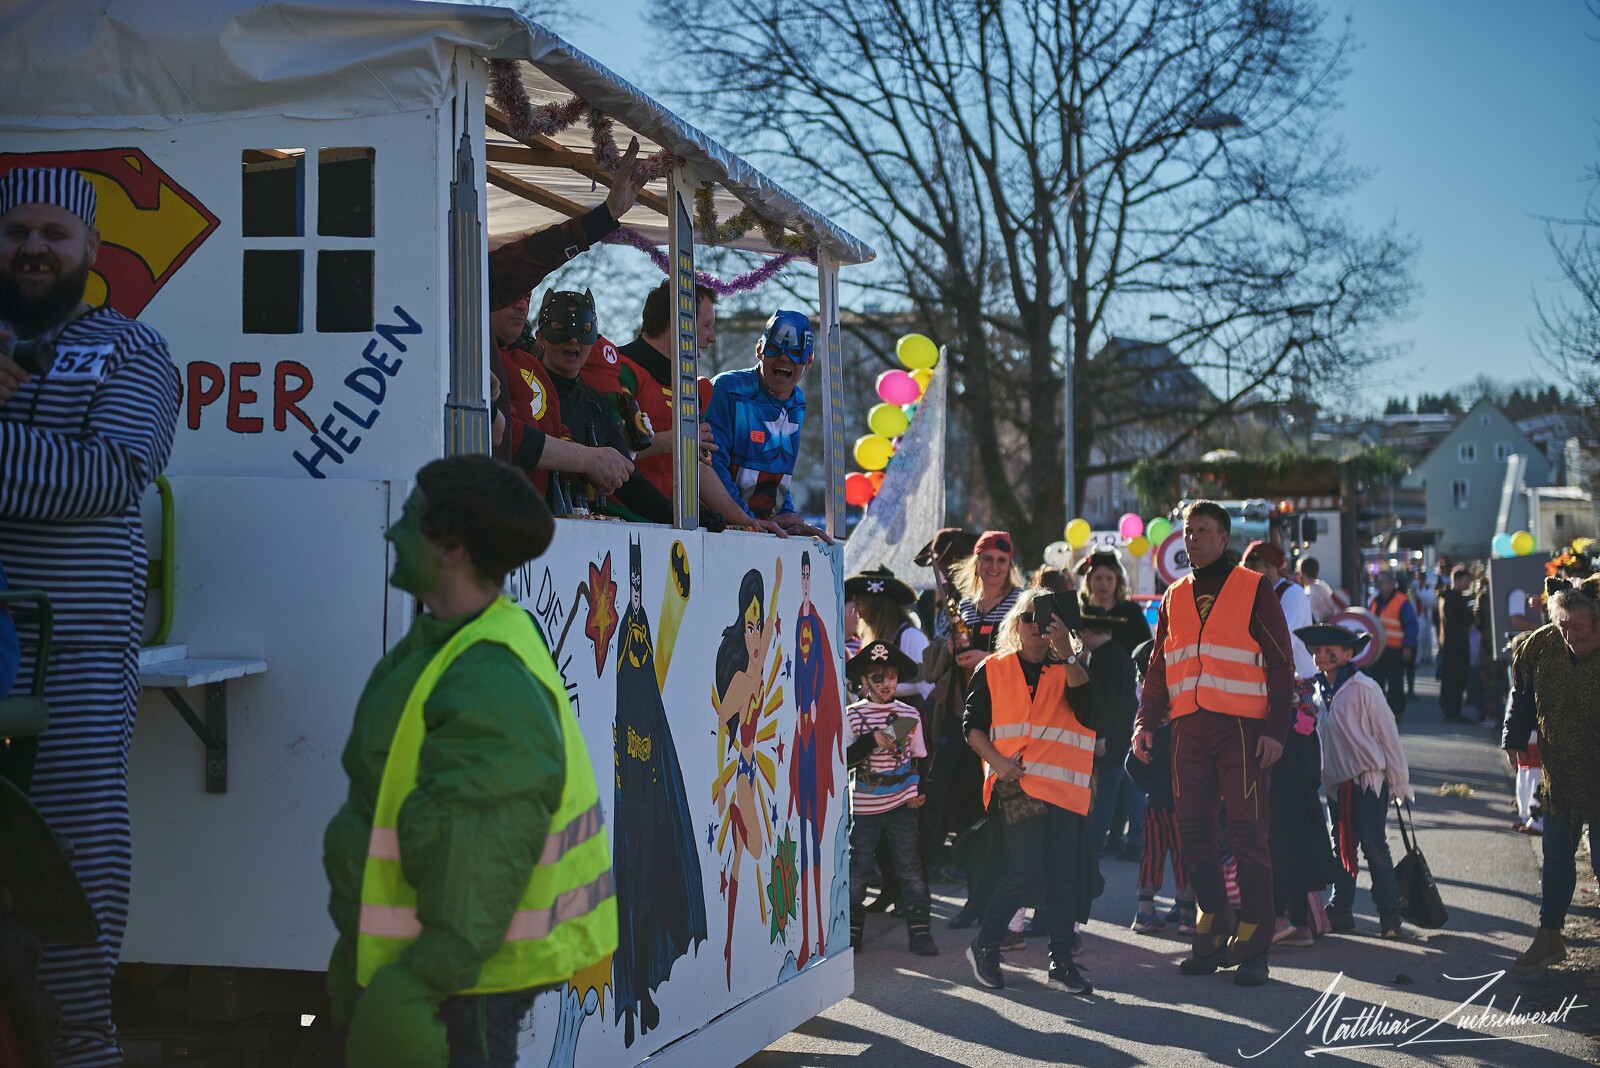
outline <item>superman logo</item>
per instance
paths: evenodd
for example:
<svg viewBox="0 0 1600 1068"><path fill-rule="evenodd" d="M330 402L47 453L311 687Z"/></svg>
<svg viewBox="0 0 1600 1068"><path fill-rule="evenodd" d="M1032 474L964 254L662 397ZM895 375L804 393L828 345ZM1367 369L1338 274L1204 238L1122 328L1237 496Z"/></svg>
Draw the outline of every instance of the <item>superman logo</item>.
<svg viewBox="0 0 1600 1068"><path fill-rule="evenodd" d="M220 224L218 218L138 148L105 149L31 153L0 153L0 174L18 167L65 167L75 169L94 186L98 198L97 223L102 243L84 297L90 305L106 304L132 319L138 316L159 291Z"/></svg>

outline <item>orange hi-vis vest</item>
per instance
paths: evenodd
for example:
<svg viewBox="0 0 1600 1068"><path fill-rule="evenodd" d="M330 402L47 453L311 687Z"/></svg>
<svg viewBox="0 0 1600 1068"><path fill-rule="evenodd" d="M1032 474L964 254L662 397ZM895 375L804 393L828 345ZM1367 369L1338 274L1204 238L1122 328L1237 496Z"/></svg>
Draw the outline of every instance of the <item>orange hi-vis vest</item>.
<svg viewBox="0 0 1600 1068"><path fill-rule="evenodd" d="M1370 609L1378 614L1384 629L1386 647L1390 649L1401 649L1404 643L1404 630L1401 618L1402 607L1408 600L1406 595L1397 591L1384 606L1381 612L1378 612L1376 597L1371 603Z"/></svg>
<svg viewBox="0 0 1600 1068"><path fill-rule="evenodd" d="M1032 797L1082 815L1088 815L1096 733L1080 724L1066 697L1066 670L1063 664L1045 664L1034 692L1031 696L1017 653L989 657L983 665L992 705L991 738L996 749L1006 758L1019 759L1025 771L1019 785ZM983 798L987 808L997 776L987 767Z"/></svg>
<svg viewBox="0 0 1600 1068"><path fill-rule="evenodd" d="M1170 719L1202 709L1252 719L1265 719L1268 712L1267 678L1262 651L1249 630L1260 575L1241 566L1230 571L1221 590L1203 622L1195 600L1193 575L1186 576L1168 589L1163 600L1168 624L1164 648Z"/></svg>

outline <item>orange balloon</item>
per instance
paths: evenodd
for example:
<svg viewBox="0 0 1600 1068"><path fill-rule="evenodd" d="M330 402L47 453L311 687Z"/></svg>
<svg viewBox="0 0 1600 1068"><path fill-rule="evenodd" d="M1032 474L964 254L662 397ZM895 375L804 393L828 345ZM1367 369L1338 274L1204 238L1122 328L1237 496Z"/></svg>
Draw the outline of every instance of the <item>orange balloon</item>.
<svg viewBox="0 0 1600 1068"><path fill-rule="evenodd" d="M884 479L885 473L882 471L875 471L866 473L866 477L873 487L874 494L881 489Z"/></svg>

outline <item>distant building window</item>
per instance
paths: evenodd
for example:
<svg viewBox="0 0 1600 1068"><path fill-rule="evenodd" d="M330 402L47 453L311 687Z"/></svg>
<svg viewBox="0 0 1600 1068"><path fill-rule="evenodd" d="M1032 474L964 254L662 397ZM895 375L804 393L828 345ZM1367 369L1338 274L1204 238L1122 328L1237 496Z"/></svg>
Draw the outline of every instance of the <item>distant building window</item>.
<svg viewBox="0 0 1600 1068"><path fill-rule="evenodd" d="M1565 513L1556 513L1554 516L1554 526L1556 530L1561 530L1566 526L1568 517Z"/></svg>
<svg viewBox="0 0 1600 1068"><path fill-rule="evenodd" d="M1496 462L1504 462L1508 460L1513 453L1511 445L1505 442L1498 442L1495 446L1495 458Z"/></svg>
<svg viewBox="0 0 1600 1068"><path fill-rule="evenodd" d="M1454 479L1451 486L1452 507L1456 509L1465 509L1469 507L1469 479Z"/></svg>
<svg viewBox="0 0 1600 1068"><path fill-rule="evenodd" d="M1463 443L1458 445L1458 461L1462 463L1476 463L1476 446L1472 443Z"/></svg>
<svg viewBox="0 0 1600 1068"><path fill-rule="evenodd" d="M1485 426L1490 425L1490 417L1487 413L1480 416L1480 425Z"/></svg>

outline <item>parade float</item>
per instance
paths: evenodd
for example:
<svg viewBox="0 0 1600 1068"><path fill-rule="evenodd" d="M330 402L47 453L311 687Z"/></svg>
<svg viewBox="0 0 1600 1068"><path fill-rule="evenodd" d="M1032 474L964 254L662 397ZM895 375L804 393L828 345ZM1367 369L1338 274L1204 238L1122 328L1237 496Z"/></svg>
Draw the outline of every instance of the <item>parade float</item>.
<svg viewBox="0 0 1600 1068"><path fill-rule="evenodd" d="M504 9L368 0L320 4L113 0L77 8L36 1L10 7L3 46L5 165L74 166L97 187L104 244L88 296L151 324L167 338L184 386L176 442L161 493L151 492L145 514L156 567L130 771L135 868L122 980L129 1003L182 1008L192 1026L187 1038L312 1013L333 937L321 864L322 831L346 790L339 759L361 686L374 663L406 632L417 606L389 585L385 540L419 466L445 453L488 451L486 248L598 203L619 151L636 134L651 177L621 237L658 260L678 287L678 521L673 527L562 519L551 551L510 577L509 590L546 633L601 781L631 941L643 946L538 999L525 1025L523 1065L734 1064L851 992L845 775L841 737L843 549L817 540L696 529L694 292L697 242L815 263L818 371L810 380L815 447L827 449L828 528L844 529L838 269L874 253L746 162L556 35ZM628 754L655 752L672 775L625 785L617 769ZM662 842L661 807L682 811Z"/></svg>

